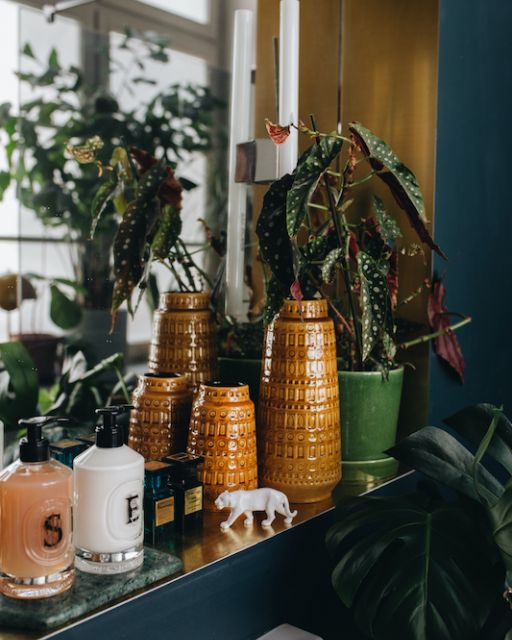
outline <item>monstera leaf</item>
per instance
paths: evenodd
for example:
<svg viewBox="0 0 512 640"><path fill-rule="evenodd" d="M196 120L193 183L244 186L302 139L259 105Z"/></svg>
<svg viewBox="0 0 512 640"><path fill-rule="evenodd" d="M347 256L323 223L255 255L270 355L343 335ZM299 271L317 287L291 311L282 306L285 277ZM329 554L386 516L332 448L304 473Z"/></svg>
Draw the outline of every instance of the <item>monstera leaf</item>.
<svg viewBox="0 0 512 640"><path fill-rule="evenodd" d="M327 546L336 563L332 576L333 586L344 604L352 609L357 626L370 638L377 640L476 640L500 586L500 572L494 567L492 550L475 521L476 516L457 504L451 505L436 499L427 501L422 493L407 497L362 497L341 505L337 510L337 521L327 533Z"/></svg>
<svg viewBox="0 0 512 640"><path fill-rule="evenodd" d="M446 425L456 431L474 445L478 447L487 432L493 419L496 418L496 428L492 438L489 443L486 453L500 464L512 476L512 424L503 413L496 414L496 407L490 404L483 403L474 406L470 406L443 420Z"/></svg>
<svg viewBox="0 0 512 640"><path fill-rule="evenodd" d="M264 197L262 209L256 227L256 232L258 236L261 255L263 259L269 266L276 279L288 290L295 279L294 275L292 246L286 229L286 204L288 192L293 182L293 176L287 174L272 184Z"/></svg>
<svg viewBox="0 0 512 640"><path fill-rule="evenodd" d="M321 138L320 142L312 146L309 151L299 160L292 185L287 195L286 204L286 218L287 230L290 237L295 237L306 214L308 202L321 176L325 172L341 150L342 140L336 137L335 131L330 136Z"/></svg>
<svg viewBox="0 0 512 640"><path fill-rule="evenodd" d="M451 488L462 493L475 500L482 501L485 506L491 506L495 504L503 493L504 489L500 482L480 463L475 465L475 457L466 447L445 431L436 427L428 426L412 434L385 452L408 466L412 467L432 478L441 482Z"/></svg>
<svg viewBox="0 0 512 640"><path fill-rule="evenodd" d="M417 233L421 240L442 257L447 258L438 245L433 240L426 226L425 207L422 194L416 178L410 169L403 164L387 144L359 123L354 122L349 125L349 129L356 143L380 178L386 183L398 204L406 213L410 223Z"/></svg>

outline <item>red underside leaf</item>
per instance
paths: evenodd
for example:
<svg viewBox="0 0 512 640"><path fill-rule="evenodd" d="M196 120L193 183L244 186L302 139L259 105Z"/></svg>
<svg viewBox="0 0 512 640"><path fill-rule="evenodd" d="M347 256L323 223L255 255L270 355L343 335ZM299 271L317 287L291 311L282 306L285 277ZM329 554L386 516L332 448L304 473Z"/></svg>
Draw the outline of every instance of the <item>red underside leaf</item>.
<svg viewBox="0 0 512 640"><path fill-rule="evenodd" d="M464 378L465 363L459 343L454 332L448 331L434 340L434 349L437 355L449 364L458 375L463 384ZM437 280L433 285L432 292L429 297L428 304L428 316L430 325L433 331L438 331L443 330L450 326L450 321L448 309L444 306L444 299L446 290L441 280Z"/></svg>
<svg viewBox="0 0 512 640"><path fill-rule="evenodd" d="M159 190L158 195L162 207L167 204L178 210L182 209L182 186L176 178L171 167L167 166L166 170L167 174L167 178L162 184ZM139 167L142 174L144 173L158 162L157 158L145 151L136 147L130 146L130 153Z"/></svg>
<svg viewBox="0 0 512 640"><path fill-rule="evenodd" d="M290 292L294 299L298 301L300 303L303 299L303 294L298 280L295 280L292 284L290 288Z"/></svg>
<svg viewBox="0 0 512 640"><path fill-rule="evenodd" d="M288 137L290 133L290 126L282 126L278 124L273 123L267 118L265 121L266 128L269 136L274 143L279 145L285 142Z"/></svg>

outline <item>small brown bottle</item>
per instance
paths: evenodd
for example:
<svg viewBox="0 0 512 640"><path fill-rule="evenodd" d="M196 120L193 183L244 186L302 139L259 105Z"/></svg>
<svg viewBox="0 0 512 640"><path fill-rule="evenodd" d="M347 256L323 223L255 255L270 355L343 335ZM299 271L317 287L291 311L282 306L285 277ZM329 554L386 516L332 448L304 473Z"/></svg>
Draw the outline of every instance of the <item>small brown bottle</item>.
<svg viewBox="0 0 512 640"><path fill-rule="evenodd" d="M169 484L174 492L175 500L175 531L182 534L194 531L201 528L203 519L203 485L198 479L198 465L203 462L203 457L185 453L177 453L165 457L163 461L171 465Z"/></svg>
<svg viewBox="0 0 512 640"><path fill-rule="evenodd" d="M56 595L70 588L74 580L73 553L71 535L72 470L50 457L48 439L42 437L42 426L50 422L63 422L68 420L52 417L40 417L20 421L19 425L27 427L27 437L20 440L20 458L4 470L0 476L0 560L2 575L0 582L0 592L9 597L21 599L45 598Z"/></svg>

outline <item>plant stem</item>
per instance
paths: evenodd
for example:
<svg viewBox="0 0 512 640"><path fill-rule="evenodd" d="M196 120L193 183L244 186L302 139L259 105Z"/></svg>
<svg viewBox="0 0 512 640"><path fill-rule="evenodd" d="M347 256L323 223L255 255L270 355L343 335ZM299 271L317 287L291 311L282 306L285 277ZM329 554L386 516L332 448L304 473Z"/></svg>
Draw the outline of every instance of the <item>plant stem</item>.
<svg viewBox="0 0 512 640"><path fill-rule="evenodd" d="M127 403L130 403L131 400L129 392L122 374L118 367L114 366L114 370L118 379L120 386L124 396Z"/></svg>
<svg viewBox="0 0 512 640"><path fill-rule="evenodd" d="M309 204L308 202L308 207L310 207L327 211L329 211L331 210L327 207L326 206L310 202Z"/></svg>
<svg viewBox="0 0 512 640"><path fill-rule="evenodd" d="M181 238L178 238L178 241L175 247L178 258L179 261L184 270L188 280L193 292L197 291L196 290L196 285L193 276L187 263L188 258L186 254L186 248L184 254L182 254L179 248L178 243L183 248L184 246Z"/></svg>
<svg viewBox="0 0 512 640"><path fill-rule="evenodd" d="M168 269L173 275L177 283L177 284L180 289L180 291L190 292L190 291L186 285L184 284L175 268L174 267L171 260L169 260L169 264L162 262Z"/></svg>
<svg viewBox="0 0 512 640"><path fill-rule="evenodd" d="M441 336L447 333L455 331L460 328L468 324L473 320L469 315L462 320L450 326L430 334L424 335L410 341L398 345L399 348L403 349L407 349L413 346L424 343Z"/></svg>
<svg viewBox="0 0 512 640"><path fill-rule="evenodd" d="M344 282L349 304L350 313L352 317L356 351L357 363L357 368L361 370L363 364L361 339L352 291L352 285L345 255L343 255L340 261L341 263ZM323 179L325 188L326 188L331 216L338 239L339 246L344 251L345 244L343 234L335 204L333 195L330 188L327 174L324 172ZM310 117L313 129L316 130L316 123L314 115L312 113ZM316 143L320 144L320 137L316 135Z"/></svg>
<svg viewBox="0 0 512 640"><path fill-rule="evenodd" d="M192 265L196 270L199 274L205 281L211 290L213 288L213 284L211 280L204 270L200 267L197 264L191 257L192 254L189 252L186 246L180 238L181 246L186 256L189 260Z"/></svg>

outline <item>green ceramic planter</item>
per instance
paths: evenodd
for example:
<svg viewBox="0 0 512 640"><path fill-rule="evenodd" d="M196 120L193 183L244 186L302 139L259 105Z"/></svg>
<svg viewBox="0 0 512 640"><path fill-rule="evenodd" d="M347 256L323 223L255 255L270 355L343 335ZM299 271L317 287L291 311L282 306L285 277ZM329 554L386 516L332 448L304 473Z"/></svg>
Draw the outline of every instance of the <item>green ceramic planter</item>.
<svg viewBox="0 0 512 640"><path fill-rule="evenodd" d="M342 441L343 482L363 484L369 488L393 477L397 473L398 462L383 453L395 443L403 380L404 371L401 367L389 372L389 379L385 380L380 372L361 372L339 371L338 376L340 392L340 412Z"/></svg>
<svg viewBox="0 0 512 640"><path fill-rule="evenodd" d="M218 358L220 377L221 381L232 381L243 382L249 385L250 397L254 403L257 411L259 399L259 395L261 371L261 367L262 363L261 359L243 359L220 357Z"/></svg>

